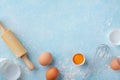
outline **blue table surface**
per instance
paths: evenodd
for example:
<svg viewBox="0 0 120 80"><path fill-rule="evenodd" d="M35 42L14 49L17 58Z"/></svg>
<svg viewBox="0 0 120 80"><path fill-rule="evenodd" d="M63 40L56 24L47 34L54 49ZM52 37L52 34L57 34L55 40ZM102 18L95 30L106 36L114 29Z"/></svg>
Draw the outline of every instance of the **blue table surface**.
<svg viewBox="0 0 120 80"><path fill-rule="evenodd" d="M112 51L110 54L111 55L110 59L114 58L112 57L120 56L120 47L116 47L110 44L108 37L110 31L115 28L120 28L120 0L0 0L0 21L3 22L4 26L7 28L12 30L17 36L24 45L28 51L28 56L33 63L34 63L36 67L34 71L29 71L26 67L24 63L21 59L17 59L12 53L6 45L2 39L0 39L0 57L8 58L9 59L14 61L15 62L19 63L22 69L22 74L20 79L18 80L45 80L45 75L46 71L49 67L53 66L57 67L60 71L60 75L58 79L59 80L81 80L82 77L84 73L85 67L77 67L73 64L71 59L73 54L77 52L81 52L86 56L86 60L89 62L99 44L108 44ZM120 80L120 72L118 71L114 71L107 67L104 71L98 74L92 76L87 80ZM38 58L41 53L46 51L50 51L52 54L54 59L52 64L46 67L41 66L38 62ZM0 80L6 80L3 75L0 75ZM100 65L99 68L101 67Z"/></svg>

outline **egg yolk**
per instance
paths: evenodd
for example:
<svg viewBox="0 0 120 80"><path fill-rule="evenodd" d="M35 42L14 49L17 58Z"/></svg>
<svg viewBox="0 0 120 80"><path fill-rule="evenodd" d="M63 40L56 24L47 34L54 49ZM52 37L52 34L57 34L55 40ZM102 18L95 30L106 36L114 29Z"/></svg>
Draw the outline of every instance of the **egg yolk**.
<svg viewBox="0 0 120 80"><path fill-rule="evenodd" d="M74 54L73 61L75 64L82 64L84 60L84 56L81 54L76 54L75 56Z"/></svg>

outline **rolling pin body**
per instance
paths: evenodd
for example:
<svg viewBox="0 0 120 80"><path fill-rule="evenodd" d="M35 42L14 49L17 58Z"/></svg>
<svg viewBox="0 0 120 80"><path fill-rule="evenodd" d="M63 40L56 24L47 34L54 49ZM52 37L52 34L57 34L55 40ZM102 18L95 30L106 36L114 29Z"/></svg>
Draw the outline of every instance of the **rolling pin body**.
<svg viewBox="0 0 120 80"><path fill-rule="evenodd" d="M18 40L10 30L6 30L6 31L2 33L2 37L3 39L12 51L16 56L16 57L20 57L19 58L26 54L27 52L27 51Z"/></svg>

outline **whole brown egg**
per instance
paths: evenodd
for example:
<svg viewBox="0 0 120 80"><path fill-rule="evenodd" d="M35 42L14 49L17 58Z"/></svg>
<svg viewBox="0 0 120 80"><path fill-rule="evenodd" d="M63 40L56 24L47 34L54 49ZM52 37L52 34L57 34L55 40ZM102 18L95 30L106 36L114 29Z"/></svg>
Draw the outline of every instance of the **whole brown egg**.
<svg viewBox="0 0 120 80"><path fill-rule="evenodd" d="M46 80L56 80L57 79L59 74L59 70L55 67L52 67L48 69L46 73Z"/></svg>
<svg viewBox="0 0 120 80"><path fill-rule="evenodd" d="M112 60L110 66L113 70L120 70L120 58L116 58Z"/></svg>
<svg viewBox="0 0 120 80"><path fill-rule="evenodd" d="M42 53L39 57L39 62L42 66L46 66L50 64L52 61L52 54L49 52L46 52Z"/></svg>

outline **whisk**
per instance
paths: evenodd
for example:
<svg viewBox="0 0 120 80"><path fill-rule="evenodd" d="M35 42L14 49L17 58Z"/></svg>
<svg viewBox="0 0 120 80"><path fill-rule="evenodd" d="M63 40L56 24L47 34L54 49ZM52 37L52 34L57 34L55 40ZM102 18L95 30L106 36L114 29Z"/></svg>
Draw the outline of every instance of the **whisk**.
<svg viewBox="0 0 120 80"><path fill-rule="evenodd" d="M91 61L91 63L89 66L88 64L87 71L83 77L82 80L84 80L93 72L91 71L95 71L93 70L96 69L96 68L104 65L106 60L107 60L108 57L110 52L109 53L110 49L108 46L109 45L102 44L101 45L100 44L96 50L96 52Z"/></svg>

